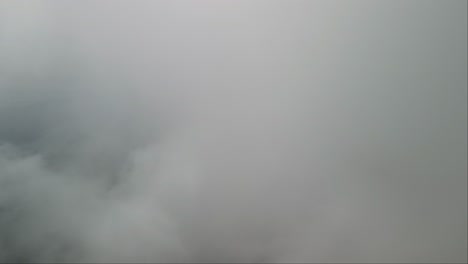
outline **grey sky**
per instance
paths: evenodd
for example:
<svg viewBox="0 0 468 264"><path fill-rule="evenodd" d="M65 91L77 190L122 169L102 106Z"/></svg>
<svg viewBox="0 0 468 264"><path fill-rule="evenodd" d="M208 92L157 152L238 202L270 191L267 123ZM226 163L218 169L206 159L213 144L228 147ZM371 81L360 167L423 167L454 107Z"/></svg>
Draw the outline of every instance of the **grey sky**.
<svg viewBox="0 0 468 264"><path fill-rule="evenodd" d="M62 0L0 2L0 262L82 261L87 262L374 262L467 262L467 1L451 1L307 1L295 0L221 1L209 0L187 1Z"/></svg>

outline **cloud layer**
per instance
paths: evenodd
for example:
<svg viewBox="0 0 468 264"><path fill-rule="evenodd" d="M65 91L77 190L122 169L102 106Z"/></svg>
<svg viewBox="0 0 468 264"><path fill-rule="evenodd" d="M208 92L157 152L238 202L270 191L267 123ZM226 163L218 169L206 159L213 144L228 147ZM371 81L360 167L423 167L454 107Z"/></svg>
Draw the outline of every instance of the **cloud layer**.
<svg viewBox="0 0 468 264"><path fill-rule="evenodd" d="M291 1L95 1L5 1L0 4L0 262L279 262L466 262L467 182L467 79L466 1Z"/></svg>

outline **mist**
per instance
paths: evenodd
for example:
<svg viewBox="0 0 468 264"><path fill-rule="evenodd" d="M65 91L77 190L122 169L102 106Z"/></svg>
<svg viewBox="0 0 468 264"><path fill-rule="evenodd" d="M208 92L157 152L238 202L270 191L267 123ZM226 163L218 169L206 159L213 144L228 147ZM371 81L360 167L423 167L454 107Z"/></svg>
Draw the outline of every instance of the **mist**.
<svg viewBox="0 0 468 264"><path fill-rule="evenodd" d="M467 263L467 1L377 1L363 0L345 1L266 0L248 1L52 0L0 1L0 263L204 263L209 262L234 263L385 263Z"/></svg>

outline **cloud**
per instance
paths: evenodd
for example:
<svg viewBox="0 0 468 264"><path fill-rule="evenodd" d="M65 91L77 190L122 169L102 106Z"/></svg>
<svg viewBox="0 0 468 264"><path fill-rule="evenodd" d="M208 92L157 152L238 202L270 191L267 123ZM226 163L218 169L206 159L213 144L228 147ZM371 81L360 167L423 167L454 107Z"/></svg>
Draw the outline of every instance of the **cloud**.
<svg viewBox="0 0 468 264"><path fill-rule="evenodd" d="M0 5L0 262L102 262L278 262L466 262L466 154L466 2L392 2L354 1L346 3L331 1L198 1L193 3L172 1L43 1L4 1Z"/></svg>

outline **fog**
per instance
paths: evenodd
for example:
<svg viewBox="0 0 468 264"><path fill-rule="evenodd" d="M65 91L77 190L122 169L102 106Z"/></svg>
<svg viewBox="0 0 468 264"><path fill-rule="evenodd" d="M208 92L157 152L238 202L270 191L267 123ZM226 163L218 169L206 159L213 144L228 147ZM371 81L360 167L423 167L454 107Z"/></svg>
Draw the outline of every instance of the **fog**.
<svg viewBox="0 0 468 264"><path fill-rule="evenodd" d="M291 262L338 263L346 262L467 263L467 1L378 1L364 0L344 1L260 0L252 1L48 0L9 0L0 2L0 263L74 262L89 263L222 262L279 263Z"/></svg>

